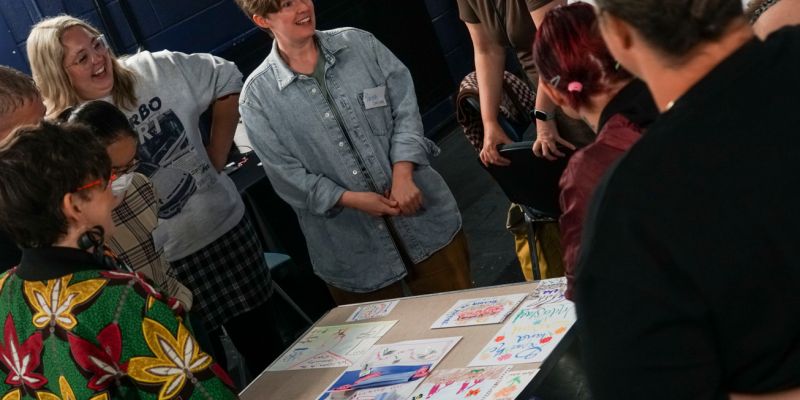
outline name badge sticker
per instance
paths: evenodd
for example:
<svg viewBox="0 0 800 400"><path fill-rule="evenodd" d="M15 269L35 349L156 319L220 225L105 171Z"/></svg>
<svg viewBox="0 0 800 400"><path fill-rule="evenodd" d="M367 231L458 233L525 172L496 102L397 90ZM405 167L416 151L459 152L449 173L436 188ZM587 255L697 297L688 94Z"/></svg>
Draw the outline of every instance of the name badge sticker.
<svg viewBox="0 0 800 400"><path fill-rule="evenodd" d="M388 104L385 98L386 86L378 86L378 87L366 89L363 91L363 95L364 107L368 110L374 108L387 106Z"/></svg>

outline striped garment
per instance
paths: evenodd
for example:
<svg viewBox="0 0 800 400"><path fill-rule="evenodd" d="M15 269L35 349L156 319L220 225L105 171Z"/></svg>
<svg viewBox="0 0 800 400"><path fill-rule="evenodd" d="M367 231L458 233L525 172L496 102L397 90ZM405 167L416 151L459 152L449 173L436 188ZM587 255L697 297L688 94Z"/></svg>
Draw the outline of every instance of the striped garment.
<svg viewBox="0 0 800 400"><path fill-rule="evenodd" d="M144 175L136 173L122 203L113 210L112 216L115 227L112 238L108 242L108 246L116 256L134 270L147 276L162 290L170 296L179 300L187 311L192 307L193 299L192 292L178 281L163 253L163 249L156 249L153 238L153 233L158 223L157 214L158 210L157 197L152 184Z"/></svg>

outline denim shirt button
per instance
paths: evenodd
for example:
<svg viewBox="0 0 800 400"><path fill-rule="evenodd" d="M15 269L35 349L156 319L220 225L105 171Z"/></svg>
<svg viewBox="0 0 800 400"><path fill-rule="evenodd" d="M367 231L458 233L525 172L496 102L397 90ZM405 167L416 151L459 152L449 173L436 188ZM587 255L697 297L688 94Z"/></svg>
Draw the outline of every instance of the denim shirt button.
<svg viewBox="0 0 800 400"><path fill-rule="evenodd" d="M377 227L379 230L383 230L384 229L384 225L379 223L377 226Z"/></svg>
<svg viewBox="0 0 800 400"><path fill-rule="evenodd" d="M358 173L358 171L356 170L354 170L352 171L353 175L357 175Z"/></svg>
<svg viewBox="0 0 800 400"><path fill-rule="evenodd" d="M330 112L326 112L324 115L326 118L330 118L331 115Z"/></svg>
<svg viewBox="0 0 800 400"><path fill-rule="evenodd" d="M317 92L316 88L312 88L311 91L312 94L315 94Z"/></svg>
<svg viewBox="0 0 800 400"><path fill-rule="evenodd" d="M344 147L344 143L345 142L341 141L338 143L339 147Z"/></svg>

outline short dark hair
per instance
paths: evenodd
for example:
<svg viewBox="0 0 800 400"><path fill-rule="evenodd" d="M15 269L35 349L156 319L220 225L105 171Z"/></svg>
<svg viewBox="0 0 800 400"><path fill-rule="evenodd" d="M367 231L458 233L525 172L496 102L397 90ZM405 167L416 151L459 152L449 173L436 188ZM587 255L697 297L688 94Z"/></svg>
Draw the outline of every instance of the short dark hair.
<svg viewBox="0 0 800 400"><path fill-rule="evenodd" d="M719 39L734 20L743 16L743 8L741 0L595 0L600 12L608 12L625 21L639 31L648 42L667 56L678 59L684 57L698 44Z"/></svg>
<svg viewBox="0 0 800 400"><path fill-rule="evenodd" d="M39 99L40 95L39 91L33 79L29 76L13 68L5 66L0 66L0 116L14 111L18 108L23 106L26 102Z"/></svg>
<svg viewBox="0 0 800 400"><path fill-rule="evenodd" d="M132 128L125 114L112 104L102 100L94 100L82 104L71 110L67 120L71 123L79 123L88 127L103 146L108 146L123 137L130 137L138 142L138 135Z"/></svg>
<svg viewBox="0 0 800 400"><path fill-rule="evenodd" d="M0 229L8 234L15 243L22 247L49 247L68 232L68 222L62 210L63 196L96 179L110 179L111 164L105 149L85 127L69 124L57 125L42 121L38 126L20 128L14 137L0 148Z"/></svg>

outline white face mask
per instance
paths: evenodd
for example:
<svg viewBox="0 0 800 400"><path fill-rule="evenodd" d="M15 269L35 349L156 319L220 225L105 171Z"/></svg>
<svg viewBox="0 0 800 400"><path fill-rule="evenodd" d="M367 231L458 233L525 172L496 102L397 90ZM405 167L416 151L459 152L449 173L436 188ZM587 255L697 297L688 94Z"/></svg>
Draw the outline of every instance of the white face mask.
<svg viewBox="0 0 800 400"><path fill-rule="evenodd" d="M126 193L132 182L133 173L127 173L122 175L121 175L115 180L111 183L111 188L112 194L116 197L124 197Z"/></svg>

